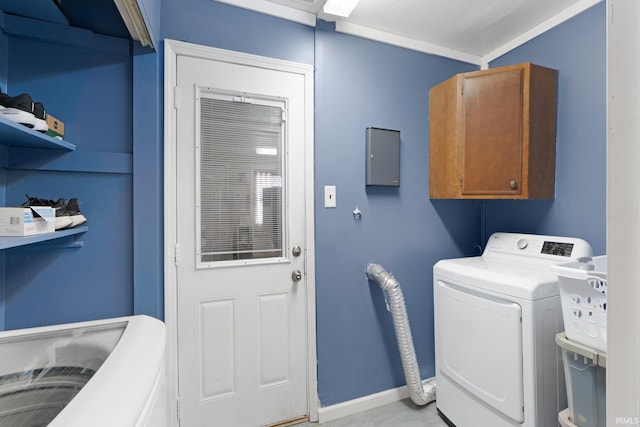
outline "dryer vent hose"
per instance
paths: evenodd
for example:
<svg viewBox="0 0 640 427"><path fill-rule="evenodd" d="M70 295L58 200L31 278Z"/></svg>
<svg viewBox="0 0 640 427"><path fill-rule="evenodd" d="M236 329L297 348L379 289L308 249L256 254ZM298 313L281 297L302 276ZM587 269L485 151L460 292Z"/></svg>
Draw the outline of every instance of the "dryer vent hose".
<svg viewBox="0 0 640 427"><path fill-rule="evenodd" d="M419 369L402 291L400 285L391 274L386 271L383 267L377 264L370 263L367 267L366 274L369 280L376 281L385 294L389 311L391 312L398 345L408 390L412 401L418 405L425 405L435 400L436 394L436 387L435 378L429 379L422 382Z"/></svg>

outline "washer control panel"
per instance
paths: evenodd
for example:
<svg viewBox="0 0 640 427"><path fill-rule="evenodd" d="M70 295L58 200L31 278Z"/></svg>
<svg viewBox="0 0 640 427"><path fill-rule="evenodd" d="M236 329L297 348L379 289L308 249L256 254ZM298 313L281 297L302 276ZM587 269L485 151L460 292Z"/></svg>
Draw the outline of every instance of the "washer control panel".
<svg viewBox="0 0 640 427"><path fill-rule="evenodd" d="M573 259L581 257L588 257L592 256L592 250L589 244L584 240L577 238L529 234L509 233L494 233L489 239L482 256L496 253L520 255L537 258L548 259L555 259L560 262L563 259Z"/></svg>
<svg viewBox="0 0 640 427"><path fill-rule="evenodd" d="M560 242L544 241L541 253L544 254L555 255L567 257L571 257L572 251L575 243Z"/></svg>

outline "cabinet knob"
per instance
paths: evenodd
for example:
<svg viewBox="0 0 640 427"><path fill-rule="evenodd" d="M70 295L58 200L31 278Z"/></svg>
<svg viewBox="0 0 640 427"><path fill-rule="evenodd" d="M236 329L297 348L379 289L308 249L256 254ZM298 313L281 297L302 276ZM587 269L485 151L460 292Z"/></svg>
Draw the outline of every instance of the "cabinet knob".
<svg viewBox="0 0 640 427"><path fill-rule="evenodd" d="M513 190L517 189L518 187L518 185L516 181L515 180L511 180L509 184L510 188Z"/></svg>

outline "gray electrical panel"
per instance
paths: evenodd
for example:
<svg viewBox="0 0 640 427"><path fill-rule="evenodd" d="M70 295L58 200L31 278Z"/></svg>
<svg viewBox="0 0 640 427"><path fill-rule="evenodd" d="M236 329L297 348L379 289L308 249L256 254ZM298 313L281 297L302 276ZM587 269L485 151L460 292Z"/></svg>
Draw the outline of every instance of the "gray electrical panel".
<svg viewBox="0 0 640 427"><path fill-rule="evenodd" d="M366 186L400 186L400 131L371 127L366 128Z"/></svg>

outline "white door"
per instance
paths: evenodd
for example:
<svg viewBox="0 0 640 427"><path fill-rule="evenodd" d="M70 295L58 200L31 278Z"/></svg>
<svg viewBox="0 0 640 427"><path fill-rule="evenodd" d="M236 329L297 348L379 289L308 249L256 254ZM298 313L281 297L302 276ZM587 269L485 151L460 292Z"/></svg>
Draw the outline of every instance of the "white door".
<svg viewBox="0 0 640 427"><path fill-rule="evenodd" d="M176 74L176 158L177 323L179 411L180 426L259 426L308 415L307 352L307 294L305 269L306 249L305 139L308 135L304 77L300 74L224 61L178 55Z"/></svg>

